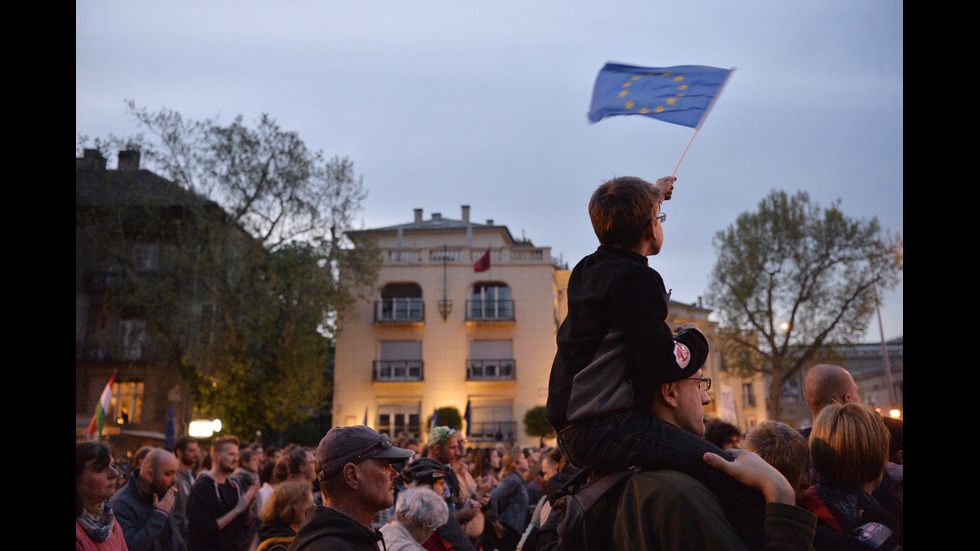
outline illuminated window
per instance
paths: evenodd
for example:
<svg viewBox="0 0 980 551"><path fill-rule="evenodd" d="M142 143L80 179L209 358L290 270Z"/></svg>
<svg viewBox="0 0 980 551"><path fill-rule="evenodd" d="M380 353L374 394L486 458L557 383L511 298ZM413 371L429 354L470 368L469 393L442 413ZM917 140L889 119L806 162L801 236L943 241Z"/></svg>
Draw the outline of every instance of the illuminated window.
<svg viewBox="0 0 980 551"><path fill-rule="evenodd" d="M144 383L139 381L131 381L129 382L115 382L113 385L110 409L117 424L139 423L141 418L141 414L144 390Z"/></svg>

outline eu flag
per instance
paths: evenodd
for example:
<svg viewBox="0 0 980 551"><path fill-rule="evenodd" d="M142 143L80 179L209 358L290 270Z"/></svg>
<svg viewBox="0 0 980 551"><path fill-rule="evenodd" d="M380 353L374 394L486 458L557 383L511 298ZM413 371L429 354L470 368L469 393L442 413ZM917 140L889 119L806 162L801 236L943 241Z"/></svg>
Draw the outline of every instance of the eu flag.
<svg viewBox="0 0 980 551"><path fill-rule="evenodd" d="M693 65L658 68L639 67L621 64L607 63L600 71L596 80L588 119L594 123L608 116L625 115L643 115L671 123L694 128L698 128L732 70Z"/></svg>

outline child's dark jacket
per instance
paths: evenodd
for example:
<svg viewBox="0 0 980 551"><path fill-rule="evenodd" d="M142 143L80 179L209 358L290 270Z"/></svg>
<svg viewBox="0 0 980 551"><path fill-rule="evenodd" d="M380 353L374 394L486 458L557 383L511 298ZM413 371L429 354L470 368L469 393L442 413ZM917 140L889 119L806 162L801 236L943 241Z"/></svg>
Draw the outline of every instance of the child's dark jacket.
<svg viewBox="0 0 980 551"><path fill-rule="evenodd" d="M669 295L660 274L648 266L646 257L628 250L600 245L596 252L584 258L573 269L568 286L568 313L557 334L557 352L551 372L547 408L549 421L559 431L570 424L586 421L611 412L634 408L648 410L656 385L692 376L701 368L708 354L708 342L698 330L685 329L675 335L666 322Z"/></svg>

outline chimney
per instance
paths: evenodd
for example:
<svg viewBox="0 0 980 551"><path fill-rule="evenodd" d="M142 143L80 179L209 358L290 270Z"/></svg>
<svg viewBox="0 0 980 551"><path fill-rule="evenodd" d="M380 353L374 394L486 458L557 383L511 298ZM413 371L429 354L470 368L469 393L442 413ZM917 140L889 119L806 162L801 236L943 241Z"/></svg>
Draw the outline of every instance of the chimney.
<svg viewBox="0 0 980 551"><path fill-rule="evenodd" d="M432 220L435 221L441 221L441 213L432 213Z"/></svg>
<svg viewBox="0 0 980 551"><path fill-rule="evenodd" d="M469 218L470 212L470 206L468 205L462 205L462 221L464 224L468 224L470 220Z"/></svg>
<svg viewBox="0 0 980 551"><path fill-rule="evenodd" d="M76 170L83 169L96 169L105 170L106 166L106 160L97 149L83 149L83 158L76 158Z"/></svg>
<svg viewBox="0 0 980 551"><path fill-rule="evenodd" d="M415 209L414 210L414 223L419 224L422 222L423 211L421 208L417 208Z"/></svg>
<svg viewBox="0 0 980 551"><path fill-rule="evenodd" d="M121 150L118 154L118 170L123 171L134 171L139 169L140 153L138 150Z"/></svg>

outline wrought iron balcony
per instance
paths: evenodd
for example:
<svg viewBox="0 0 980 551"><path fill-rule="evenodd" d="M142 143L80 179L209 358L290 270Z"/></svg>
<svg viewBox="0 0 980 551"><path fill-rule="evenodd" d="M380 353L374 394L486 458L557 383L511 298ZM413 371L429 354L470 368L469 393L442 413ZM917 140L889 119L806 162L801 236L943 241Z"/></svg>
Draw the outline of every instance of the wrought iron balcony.
<svg viewBox="0 0 980 551"><path fill-rule="evenodd" d="M373 362L373 381L378 382L412 382L424 380L423 360L377 360Z"/></svg>
<svg viewBox="0 0 980 551"><path fill-rule="evenodd" d="M93 343L76 344L76 361L112 362L117 361L149 361L165 359L165 352L161 346L152 344L128 345L117 344L112 345Z"/></svg>
<svg viewBox="0 0 980 551"><path fill-rule="evenodd" d="M514 300L466 300L466 321L515 321Z"/></svg>
<svg viewBox="0 0 980 551"><path fill-rule="evenodd" d="M374 321L377 323L412 323L424 321L424 304L422 298L406 297L398 297L396 298L385 298L375 302L375 308Z"/></svg>
<svg viewBox="0 0 980 551"><path fill-rule="evenodd" d="M516 440L516 434L517 426L515 421L497 421L495 422L474 422L470 428L470 433L467 439L470 442L508 442Z"/></svg>
<svg viewBox="0 0 980 551"><path fill-rule="evenodd" d="M516 378L515 359L471 359L467 361L467 381L514 381Z"/></svg>

